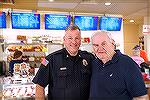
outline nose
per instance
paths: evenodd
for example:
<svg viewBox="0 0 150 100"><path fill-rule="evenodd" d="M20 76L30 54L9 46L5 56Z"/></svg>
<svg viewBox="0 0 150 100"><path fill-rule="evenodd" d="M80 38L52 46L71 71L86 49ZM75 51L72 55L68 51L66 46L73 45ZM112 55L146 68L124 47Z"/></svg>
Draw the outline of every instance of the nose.
<svg viewBox="0 0 150 100"><path fill-rule="evenodd" d="M71 42L74 43L78 42L77 41L74 37Z"/></svg>
<svg viewBox="0 0 150 100"><path fill-rule="evenodd" d="M104 51L106 49L101 45L100 44L97 48L97 51Z"/></svg>

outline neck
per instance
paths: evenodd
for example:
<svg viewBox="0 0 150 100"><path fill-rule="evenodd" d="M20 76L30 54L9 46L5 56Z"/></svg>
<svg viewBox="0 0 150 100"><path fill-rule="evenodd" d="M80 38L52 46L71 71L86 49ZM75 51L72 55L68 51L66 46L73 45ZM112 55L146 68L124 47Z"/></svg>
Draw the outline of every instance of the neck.
<svg viewBox="0 0 150 100"><path fill-rule="evenodd" d="M73 53L74 52L70 52L70 51L66 49L67 51L70 55L71 56L76 56L78 53L78 51Z"/></svg>

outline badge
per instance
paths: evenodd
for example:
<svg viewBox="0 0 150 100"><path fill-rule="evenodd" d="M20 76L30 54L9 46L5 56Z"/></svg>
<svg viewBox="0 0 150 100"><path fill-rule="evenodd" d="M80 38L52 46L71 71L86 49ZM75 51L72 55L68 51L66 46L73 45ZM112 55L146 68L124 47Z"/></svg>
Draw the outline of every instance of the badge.
<svg viewBox="0 0 150 100"><path fill-rule="evenodd" d="M87 67L88 63L84 58L82 62L85 67L86 65Z"/></svg>

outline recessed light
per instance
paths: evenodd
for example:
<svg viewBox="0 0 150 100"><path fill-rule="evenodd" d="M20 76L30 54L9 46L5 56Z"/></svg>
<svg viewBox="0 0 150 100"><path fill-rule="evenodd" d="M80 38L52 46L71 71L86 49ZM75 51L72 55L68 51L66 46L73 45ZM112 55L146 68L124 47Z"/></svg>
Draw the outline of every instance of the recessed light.
<svg viewBox="0 0 150 100"><path fill-rule="evenodd" d="M130 20L131 23L135 22L133 21L135 20Z"/></svg>
<svg viewBox="0 0 150 100"><path fill-rule="evenodd" d="M105 5L108 6L112 4L110 2L106 2Z"/></svg>
<svg viewBox="0 0 150 100"><path fill-rule="evenodd" d="M47 0L50 2L54 2L54 0Z"/></svg>

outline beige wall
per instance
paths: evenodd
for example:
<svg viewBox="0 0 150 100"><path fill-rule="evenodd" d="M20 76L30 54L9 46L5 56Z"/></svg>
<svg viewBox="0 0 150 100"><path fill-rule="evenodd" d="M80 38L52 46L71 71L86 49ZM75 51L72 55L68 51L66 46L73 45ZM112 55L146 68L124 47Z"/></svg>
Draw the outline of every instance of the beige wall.
<svg viewBox="0 0 150 100"><path fill-rule="evenodd" d="M124 32L124 53L130 56L132 55L132 49L135 45L139 43L139 33L141 36L141 30L140 32L141 28L141 25L133 24L124 24L123 28Z"/></svg>

